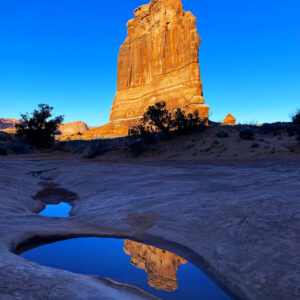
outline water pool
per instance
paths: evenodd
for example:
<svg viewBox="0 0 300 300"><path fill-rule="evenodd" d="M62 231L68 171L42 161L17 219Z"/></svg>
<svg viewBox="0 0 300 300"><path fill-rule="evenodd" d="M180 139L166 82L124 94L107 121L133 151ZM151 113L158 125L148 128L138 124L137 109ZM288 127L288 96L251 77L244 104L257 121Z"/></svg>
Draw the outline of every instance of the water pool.
<svg viewBox="0 0 300 300"><path fill-rule="evenodd" d="M170 252L166 251L147 245L128 240L104 238L76 238L44 245L21 254L22 257L46 266L83 274L94 275L112 279L118 282L125 283L138 287L162 299L211 300L227 300L232 298L223 291L199 269L180 257Z"/></svg>

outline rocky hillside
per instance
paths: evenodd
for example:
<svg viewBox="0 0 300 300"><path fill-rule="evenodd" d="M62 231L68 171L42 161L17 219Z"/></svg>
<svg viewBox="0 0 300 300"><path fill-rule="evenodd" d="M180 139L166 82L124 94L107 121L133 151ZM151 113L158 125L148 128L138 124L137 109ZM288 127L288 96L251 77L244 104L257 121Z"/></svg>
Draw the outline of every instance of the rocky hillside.
<svg viewBox="0 0 300 300"><path fill-rule="evenodd" d="M0 130L13 129L14 129L15 125L19 123L19 120L14 119L10 118L0 118Z"/></svg>

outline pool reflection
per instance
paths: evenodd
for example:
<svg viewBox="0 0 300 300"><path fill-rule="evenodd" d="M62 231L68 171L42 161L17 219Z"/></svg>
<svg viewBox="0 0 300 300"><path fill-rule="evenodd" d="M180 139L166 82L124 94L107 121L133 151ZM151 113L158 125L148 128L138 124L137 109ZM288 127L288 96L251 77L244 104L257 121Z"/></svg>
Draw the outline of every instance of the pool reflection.
<svg viewBox="0 0 300 300"><path fill-rule="evenodd" d="M125 240L125 244L124 249L125 253L131 256L131 264L138 268L143 269L147 272L148 283L150 286L159 290L171 291L175 291L178 287L177 278L177 274L178 268L180 264L185 264L188 262L186 260L170 252L151 246L129 240Z"/></svg>
<svg viewBox="0 0 300 300"><path fill-rule="evenodd" d="M97 275L104 278L110 278L115 281L132 285L140 288L162 299L171 300L181 299L198 300L227 300L232 298L226 294L217 286L199 269L188 262L184 259L170 252L159 249L155 247L127 240L104 238L76 238L44 245L21 254L22 257L36 262L42 265L50 267L88 275Z"/></svg>

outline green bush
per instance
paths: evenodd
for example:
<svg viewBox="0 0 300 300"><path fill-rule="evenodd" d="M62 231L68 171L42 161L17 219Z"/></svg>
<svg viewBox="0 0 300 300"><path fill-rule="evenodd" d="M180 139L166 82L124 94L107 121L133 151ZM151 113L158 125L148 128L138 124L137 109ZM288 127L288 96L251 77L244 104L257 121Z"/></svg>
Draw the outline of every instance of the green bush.
<svg viewBox="0 0 300 300"><path fill-rule="evenodd" d="M241 139L246 140L253 140L255 136L255 133L253 129L249 128L245 128L241 129L241 130L239 135Z"/></svg>
<svg viewBox="0 0 300 300"><path fill-rule="evenodd" d="M171 124L171 129L176 132L183 133L189 133L191 132L201 125L205 124L206 120L202 120L200 119L198 111L196 111L192 114L193 113L190 113L186 115L181 109L177 109L172 115Z"/></svg>
<svg viewBox="0 0 300 300"><path fill-rule="evenodd" d="M160 132L167 133L170 131L171 125L172 115L166 108L166 103L163 101L157 103L153 106L149 106L147 110L143 116L142 123L142 127L143 125L145 131L153 133L154 132Z"/></svg>
<svg viewBox="0 0 300 300"><path fill-rule="evenodd" d="M148 148L148 143L143 141L143 139L141 138L133 138L127 142L127 146L131 153L133 153L134 156L138 156L145 152Z"/></svg>
<svg viewBox="0 0 300 300"><path fill-rule="evenodd" d="M228 132L223 130L221 130L216 133L217 138L228 138L229 136Z"/></svg>
<svg viewBox="0 0 300 300"><path fill-rule="evenodd" d="M300 109L298 109L294 115L292 117L292 122L295 124L300 124Z"/></svg>
<svg viewBox="0 0 300 300"><path fill-rule="evenodd" d="M28 144L24 141L11 141L7 143L6 147L9 152L16 154L28 154L32 152L32 150Z"/></svg>
<svg viewBox="0 0 300 300"><path fill-rule="evenodd" d="M166 108L166 103L164 101L156 103L154 106L149 106L143 117L138 125L135 125L129 128L128 135L133 136L147 137L156 133L162 133L168 136L170 132L188 133L200 126L205 124L207 120L202 120L200 119L198 111L196 111L192 114L185 114L180 108L173 112L169 112Z"/></svg>
<svg viewBox="0 0 300 300"><path fill-rule="evenodd" d="M60 124L63 122L63 116L59 116L49 120L52 116L52 112L53 108L46 104L41 104L37 106L39 107L31 115L27 113L21 115L22 119L20 124L16 124L17 136L19 137L23 137L27 140L29 144L43 148L49 148L53 145L54 141L54 137Z"/></svg>

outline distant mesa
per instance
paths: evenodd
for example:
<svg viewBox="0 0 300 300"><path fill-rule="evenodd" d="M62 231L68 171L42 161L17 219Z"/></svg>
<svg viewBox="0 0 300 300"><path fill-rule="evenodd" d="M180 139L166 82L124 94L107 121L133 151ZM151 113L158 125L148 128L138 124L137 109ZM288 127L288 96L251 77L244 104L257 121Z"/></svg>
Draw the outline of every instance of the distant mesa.
<svg viewBox="0 0 300 300"><path fill-rule="evenodd" d="M79 121L75 121L77 122L67 123L63 124L59 126L58 131L63 135L71 135L80 133L81 134L85 132L89 129L88 125L86 123Z"/></svg>
<svg viewBox="0 0 300 300"><path fill-rule="evenodd" d="M198 53L201 41L196 28L196 19L192 13L184 11L181 0L152 0L149 4L141 6L134 11L134 18L127 23L128 36L120 48L118 59L117 90L110 114L110 123L88 131L83 135L87 138L92 138L98 136L109 136L114 137L127 135L129 126L138 122L148 107L160 101L165 101L169 110L180 108L188 113L198 110L201 117L208 118L209 106L204 104L202 83L200 74Z"/></svg>
<svg viewBox="0 0 300 300"><path fill-rule="evenodd" d="M89 128L87 124L83 122L79 121L76 122L68 123L67 123L60 125L58 131L60 135L67 136L78 134L82 134L88 130ZM20 123L20 120L5 118L0 118L0 131L4 131L8 133L14 133L16 132L15 125Z"/></svg>
<svg viewBox="0 0 300 300"><path fill-rule="evenodd" d="M230 114L228 114L224 120L222 124L224 125L228 125L232 126L236 125L236 118Z"/></svg>
<svg viewBox="0 0 300 300"><path fill-rule="evenodd" d="M124 249L125 253L131 256L131 264L141 269L143 269L147 272L148 280L149 285L159 290L174 291L178 288L177 277L177 271L180 264L184 264L188 261L170 252L162 250L158 248L151 246L128 240L125 240L125 244Z"/></svg>
<svg viewBox="0 0 300 300"><path fill-rule="evenodd" d="M0 118L0 131L4 131L8 133L15 133L15 125L20 123L20 121L15 119L9 118Z"/></svg>

